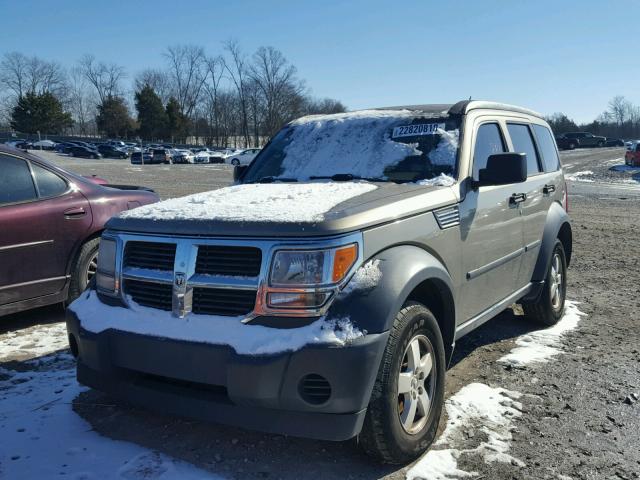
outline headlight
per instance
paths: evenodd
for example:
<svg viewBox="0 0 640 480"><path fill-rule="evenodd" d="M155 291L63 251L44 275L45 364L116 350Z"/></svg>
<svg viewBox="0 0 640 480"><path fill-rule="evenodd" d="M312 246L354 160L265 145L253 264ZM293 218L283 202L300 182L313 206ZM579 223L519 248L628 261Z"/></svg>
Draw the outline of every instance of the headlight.
<svg viewBox="0 0 640 480"><path fill-rule="evenodd" d="M283 250L276 253L273 260L270 273L270 285L278 287L299 287L303 288L333 285L340 283L351 269L358 257L358 245L354 243L346 246L336 248L319 250Z"/></svg>
<svg viewBox="0 0 640 480"><path fill-rule="evenodd" d="M97 288L101 293L113 294L117 293L119 286L115 275L116 263L116 256L117 246L115 241L113 240L101 238L98 256L98 264L96 276L96 282Z"/></svg>

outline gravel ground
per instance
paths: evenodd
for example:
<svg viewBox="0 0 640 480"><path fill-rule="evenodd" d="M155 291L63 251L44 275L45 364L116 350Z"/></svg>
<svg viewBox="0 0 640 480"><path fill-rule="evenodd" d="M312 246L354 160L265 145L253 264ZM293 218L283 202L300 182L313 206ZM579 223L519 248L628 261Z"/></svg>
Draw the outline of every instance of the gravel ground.
<svg viewBox="0 0 640 480"><path fill-rule="evenodd" d="M568 298L580 302L579 307L585 314L577 328L562 338L562 354L547 362L515 368L496 361L515 347L515 338L540 328L523 320L516 309L507 311L459 341L447 379L447 399L473 381L521 393L521 415L514 419L509 454L513 460L487 462L477 455L461 455L458 468L478 473L475 478L504 479L640 479L640 404L633 395L640 394L640 260L640 185L637 170L617 171L610 169L623 163L623 149L593 149L562 153L563 161L569 178L570 212L573 220L574 250L569 276ZM409 469L376 465L360 453L355 442L331 443L263 434L160 415L120 405L94 390L80 393L73 402L74 411L88 422L94 430L108 438L124 440L185 461L227 478L379 478L404 479ZM114 183L141 184L155 188L163 198L215 188L231 181L231 168L223 166L155 166L135 167L118 160L93 161L46 155L62 166L85 175L96 174ZM0 339L4 343L22 332L37 332L62 320L61 308L52 307L3 318ZM0 360L5 376L14 371L53 367L54 362L26 363L30 349L29 345ZM468 426L464 448L473 449L486 439L487 431L482 425ZM584 171L594 172L586 175L571 176ZM63 354L58 362L68 362Z"/></svg>

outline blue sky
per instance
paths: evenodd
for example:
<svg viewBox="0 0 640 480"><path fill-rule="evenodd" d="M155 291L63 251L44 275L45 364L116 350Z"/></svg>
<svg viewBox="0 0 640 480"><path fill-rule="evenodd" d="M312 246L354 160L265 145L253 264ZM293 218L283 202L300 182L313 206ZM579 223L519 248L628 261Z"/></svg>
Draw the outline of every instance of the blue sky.
<svg viewBox="0 0 640 480"><path fill-rule="evenodd" d="M606 108L609 98L619 94L640 105L640 68L636 22L640 15L640 2L636 1L459 1L270 1L119 1L66 1L0 0L4 21L0 33L0 54L15 50L72 65L83 53L93 53L97 58L125 66L131 79L142 68L162 65L162 51L169 45L182 43L202 45L210 54L221 53L223 41L235 37L249 54L262 44L279 48L298 69L314 96L338 98L350 108L418 103L447 103L470 97L520 104L547 114L561 110L578 121L591 120Z"/></svg>

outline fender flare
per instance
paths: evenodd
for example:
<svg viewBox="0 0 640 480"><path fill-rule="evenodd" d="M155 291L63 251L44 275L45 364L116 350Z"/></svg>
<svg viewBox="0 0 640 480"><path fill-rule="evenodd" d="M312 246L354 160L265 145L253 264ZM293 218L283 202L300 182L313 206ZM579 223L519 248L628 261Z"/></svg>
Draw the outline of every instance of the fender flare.
<svg viewBox="0 0 640 480"><path fill-rule="evenodd" d="M380 333L388 331L392 326L397 314L415 289L426 281L430 281L438 290L443 306L442 318L438 318L447 350L452 349L456 321L455 312L455 289L450 275L443 263L433 255L421 248L413 245L399 245L379 252L367 261L375 261L382 275L377 284L369 288L352 290L348 286L339 293L329 311L329 318L349 318L356 327L371 333Z"/></svg>
<svg viewBox="0 0 640 480"><path fill-rule="evenodd" d="M560 238L564 245L567 259L567 265L569 265L572 252L572 233L570 219L567 213L558 202L554 202L548 211L539 252L535 267L531 279L533 283L539 283L544 281L556 239Z"/></svg>

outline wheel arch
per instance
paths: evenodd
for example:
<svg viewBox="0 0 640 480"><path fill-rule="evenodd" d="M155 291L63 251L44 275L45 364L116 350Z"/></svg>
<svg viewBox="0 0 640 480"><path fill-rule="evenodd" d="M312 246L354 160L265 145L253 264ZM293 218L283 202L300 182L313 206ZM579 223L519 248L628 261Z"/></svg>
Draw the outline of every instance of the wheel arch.
<svg viewBox="0 0 640 480"><path fill-rule="evenodd" d="M105 228L102 228L97 230L93 231L76 244L72 253L69 257L67 264L67 270L66 268L67 275L71 275L71 270L76 262L77 260L83 245L92 240L101 236Z"/></svg>
<svg viewBox="0 0 640 480"><path fill-rule="evenodd" d="M425 250L415 245L398 245L377 253L367 261L374 261L381 273L380 279L374 287L366 289L352 289L347 286L337 297L329 312L329 316L334 318L347 317L360 329L373 333L381 333L389 330L402 306L408 301L415 301L423 304L432 311L440 326L448 361L453 351L456 320L454 284L446 266L434 256Z"/></svg>
<svg viewBox="0 0 640 480"><path fill-rule="evenodd" d="M532 276L532 282L538 283L544 281L546 274L548 265L552 254L556 239L559 239L563 245L567 259L567 266L569 265L572 252L572 231L569 216L559 203L554 202L548 212L542 238L538 258Z"/></svg>

